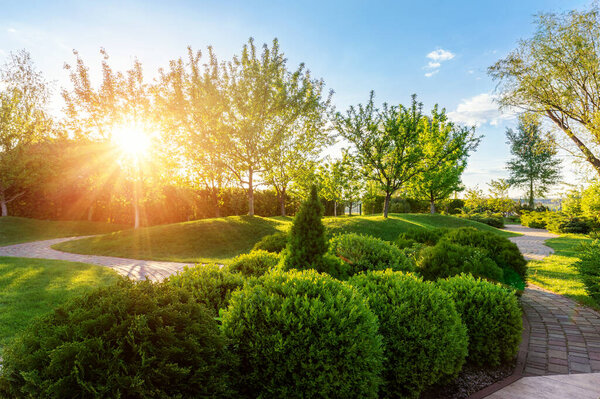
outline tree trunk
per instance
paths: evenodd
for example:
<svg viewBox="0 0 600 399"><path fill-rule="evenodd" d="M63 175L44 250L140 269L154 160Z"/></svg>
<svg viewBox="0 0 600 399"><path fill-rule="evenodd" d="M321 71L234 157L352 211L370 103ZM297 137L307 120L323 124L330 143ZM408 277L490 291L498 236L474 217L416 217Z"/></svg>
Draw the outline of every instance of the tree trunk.
<svg viewBox="0 0 600 399"><path fill-rule="evenodd" d="M533 180L530 180L529 199L529 205L531 209L533 209L535 205L534 202L534 193L533 184Z"/></svg>
<svg viewBox="0 0 600 399"><path fill-rule="evenodd" d="M214 214L216 218L219 218L221 213L220 214L219 197L219 189L212 187L214 188L211 188L213 202L214 208Z"/></svg>
<svg viewBox="0 0 600 399"><path fill-rule="evenodd" d="M431 214L435 214L436 212L435 202L432 198L430 201L430 212Z"/></svg>
<svg viewBox="0 0 600 399"><path fill-rule="evenodd" d="M352 207L353 203L351 200L349 203L349 216L352 216Z"/></svg>
<svg viewBox="0 0 600 399"><path fill-rule="evenodd" d="M7 206L6 202L3 197L0 199L1 215L3 217L8 216L8 213Z"/></svg>
<svg viewBox="0 0 600 399"><path fill-rule="evenodd" d="M338 201L334 200L334 217L337 217L337 202Z"/></svg>
<svg viewBox="0 0 600 399"><path fill-rule="evenodd" d="M134 229L138 229L140 226L140 217L139 206L138 201L136 196L136 199L134 203Z"/></svg>
<svg viewBox="0 0 600 399"><path fill-rule="evenodd" d="M390 203L391 196L391 192L387 192L385 198L384 204L383 215L384 218L388 218L389 207Z"/></svg>
<svg viewBox="0 0 600 399"><path fill-rule="evenodd" d="M92 203L88 209L88 214L87 219L88 221L92 221L93 220L94 208L94 204Z"/></svg>
<svg viewBox="0 0 600 399"><path fill-rule="evenodd" d="M249 208L248 215L250 216L254 216L254 203L253 182L253 168L249 166L248 189L248 204Z"/></svg>
<svg viewBox="0 0 600 399"><path fill-rule="evenodd" d="M279 197L280 208L281 216L286 216L285 201L285 192L286 192L285 188L281 190Z"/></svg>

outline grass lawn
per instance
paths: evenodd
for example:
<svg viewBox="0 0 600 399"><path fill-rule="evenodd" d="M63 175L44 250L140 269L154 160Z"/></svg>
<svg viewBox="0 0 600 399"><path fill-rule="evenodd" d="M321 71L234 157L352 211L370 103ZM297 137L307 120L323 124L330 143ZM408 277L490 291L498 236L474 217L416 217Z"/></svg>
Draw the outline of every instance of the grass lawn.
<svg viewBox="0 0 600 399"><path fill-rule="evenodd" d="M241 216L233 216L224 218L208 219L175 224L156 226L134 230L121 231L106 235L58 244L53 247L64 251L85 254L93 254L143 259L206 263L210 262L227 263L235 256L250 251L253 246L261 237L279 231L287 231L290 227L292 218L276 217L269 218ZM394 240L399 233L412 228L423 228L472 226L483 230L492 231L503 236L515 235L477 222L449 216L422 214L392 214L387 221L380 216L327 217L323 220L330 234L349 232L368 234L387 240Z"/></svg>
<svg viewBox="0 0 600 399"><path fill-rule="evenodd" d="M586 294L583 283L580 280L579 275L573 264L578 260L576 248L580 243L592 241L588 238L580 235L566 235L556 238L550 239L545 243L556 251L554 254L540 261L529 261L528 281L534 284L554 292L568 297L588 306L600 309L600 305Z"/></svg>
<svg viewBox="0 0 600 399"><path fill-rule="evenodd" d="M69 298L80 294L90 289L115 282L118 278L118 273L108 268L86 264L61 261L4 257L0 257L0 350L12 338L25 328L33 318L45 314Z"/></svg>
<svg viewBox="0 0 600 399"><path fill-rule="evenodd" d="M26 242L49 239L64 237L104 234L120 230L128 227L118 225L98 222L76 221L47 221L34 219L15 217L0 217L0 246L8 245Z"/></svg>

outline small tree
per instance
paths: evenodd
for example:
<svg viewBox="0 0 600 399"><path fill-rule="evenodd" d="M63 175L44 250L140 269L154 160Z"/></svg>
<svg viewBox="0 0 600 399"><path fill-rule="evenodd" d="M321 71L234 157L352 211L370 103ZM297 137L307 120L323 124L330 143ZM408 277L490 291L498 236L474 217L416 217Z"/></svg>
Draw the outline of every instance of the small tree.
<svg viewBox="0 0 600 399"><path fill-rule="evenodd" d="M318 196L317 187L313 185L308 199L302 203L300 209L294 219L291 229L287 247L284 256L284 266L285 270L294 269L302 270L300 269L314 268L321 271L323 262L323 257L327 251L328 247L325 235L325 228L321 219L323 215L324 208Z"/></svg>
<svg viewBox="0 0 600 399"><path fill-rule="evenodd" d="M506 164L510 172L509 184L527 188L529 206L533 209L535 196L542 196L546 194L550 185L557 183L560 178L560 160L556 157L557 153L556 144L551 136L543 137L540 131L541 127L539 120L532 116L520 115L518 127L516 132L511 129L507 129L507 136L513 158Z"/></svg>

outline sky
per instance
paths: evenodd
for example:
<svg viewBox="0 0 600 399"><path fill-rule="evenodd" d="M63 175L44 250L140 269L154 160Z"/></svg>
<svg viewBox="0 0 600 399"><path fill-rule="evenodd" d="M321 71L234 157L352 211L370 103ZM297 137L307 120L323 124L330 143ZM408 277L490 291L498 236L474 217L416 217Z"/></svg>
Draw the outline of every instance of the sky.
<svg viewBox="0 0 600 399"><path fill-rule="evenodd" d="M148 80L157 75L158 68L167 66L169 60L185 56L187 46L202 50L211 44L220 60L225 60L238 53L250 36L258 43L270 42L277 37L291 69L303 62L315 78L323 78L328 89L334 90L333 104L342 112L350 105L367 101L369 92L374 89L377 103L408 104L413 92L429 111L435 103L446 109L453 120L464 125L476 125L476 132L484 137L477 151L472 155L463 179L465 186L486 189L489 180L508 177L505 165L510 155L504 131L517 125L515 115L501 113L494 101L496 84L487 75L487 68L515 48L519 39L530 37L534 31L535 14L587 8L589 1L557 0L351 1L175 1L26 1L0 0L0 64L12 52L24 48L30 52L37 66L54 85L55 93L53 108L59 113L63 103L58 93L62 87L70 88L64 64L74 62L73 50L77 50L99 82L100 48L107 49L116 70L128 68L135 56L141 61ZM563 163L563 179L567 182L576 182L572 160L566 157ZM334 157L345 144L341 143L326 151ZM565 186L557 186L551 194L556 196ZM520 196L520 190L512 190L511 195Z"/></svg>

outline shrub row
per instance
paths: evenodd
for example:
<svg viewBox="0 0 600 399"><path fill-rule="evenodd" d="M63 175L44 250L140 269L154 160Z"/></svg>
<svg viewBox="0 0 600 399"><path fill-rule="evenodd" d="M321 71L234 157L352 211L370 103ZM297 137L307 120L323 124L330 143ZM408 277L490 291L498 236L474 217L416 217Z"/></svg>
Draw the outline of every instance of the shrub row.
<svg viewBox="0 0 600 399"><path fill-rule="evenodd" d="M459 214L455 216L464 218L470 220L482 223L498 228L504 228L504 221L502 213L468 213L466 214Z"/></svg>
<svg viewBox="0 0 600 399"><path fill-rule="evenodd" d="M521 223L525 226L533 228L544 228L553 232L566 234L570 233L577 234L588 234L593 230L597 230L599 227L598 223L595 219L587 217L574 217L558 212L544 211L546 212L524 212L521 216Z"/></svg>
<svg viewBox="0 0 600 399"><path fill-rule="evenodd" d="M588 295L594 299L598 303L600 303L600 240L594 240L592 243L583 244L579 247L578 256L581 259L574 264L579 273Z"/></svg>

